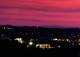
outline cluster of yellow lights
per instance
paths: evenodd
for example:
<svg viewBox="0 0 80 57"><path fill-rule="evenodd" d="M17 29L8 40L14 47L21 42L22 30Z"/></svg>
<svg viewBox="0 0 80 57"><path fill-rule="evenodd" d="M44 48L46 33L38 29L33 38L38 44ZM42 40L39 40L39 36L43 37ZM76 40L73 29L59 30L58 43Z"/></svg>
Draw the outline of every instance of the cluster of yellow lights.
<svg viewBox="0 0 80 57"><path fill-rule="evenodd" d="M57 41L65 41L70 42L70 40L68 39L61 39L55 38L52 40Z"/></svg>
<svg viewBox="0 0 80 57"><path fill-rule="evenodd" d="M43 49L50 48L54 48L56 47L51 47L50 44L36 44L36 49L38 47Z"/></svg>
<svg viewBox="0 0 80 57"><path fill-rule="evenodd" d="M57 41L65 41L65 39L61 39L55 38L52 40Z"/></svg>
<svg viewBox="0 0 80 57"><path fill-rule="evenodd" d="M23 38L16 38L15 40L22 44L25 42L21 39Z"/></svg>

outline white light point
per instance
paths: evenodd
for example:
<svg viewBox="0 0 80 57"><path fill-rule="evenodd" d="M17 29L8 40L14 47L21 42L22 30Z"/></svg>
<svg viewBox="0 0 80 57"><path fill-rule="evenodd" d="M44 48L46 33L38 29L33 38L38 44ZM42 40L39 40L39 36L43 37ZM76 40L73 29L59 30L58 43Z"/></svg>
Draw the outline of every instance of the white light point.
<svg viewBox="0 0 80 57"><path fill-rule="evenodd" d="M20 44L21 42L21 44L25 42L21 39L23 38L17 38L14 40L17 40Z"/></svg>
<svg viewBox="0 0 80 57"><path fill-rule="evenodd" d="M29 42L29 45L33 45L33 42Z"/></svg>

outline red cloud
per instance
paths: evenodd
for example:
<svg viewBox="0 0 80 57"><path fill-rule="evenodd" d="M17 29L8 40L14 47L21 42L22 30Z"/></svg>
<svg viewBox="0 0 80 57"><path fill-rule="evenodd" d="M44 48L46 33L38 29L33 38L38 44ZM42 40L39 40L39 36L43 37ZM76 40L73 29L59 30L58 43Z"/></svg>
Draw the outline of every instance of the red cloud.
<svg viewBox="0 0 80 57"><path fill-rule="evenodd" d="M19 25L34 26L38 25L40 26L49 25L47 26L51 25L49 26L54 25L58 25L68 27L79 27L80 23L80 7L79 9L80 5L80 1L78 0L45 0L47 1L43 0L2 0L2 1L0 0L0 24L4 24Z"/></svg>

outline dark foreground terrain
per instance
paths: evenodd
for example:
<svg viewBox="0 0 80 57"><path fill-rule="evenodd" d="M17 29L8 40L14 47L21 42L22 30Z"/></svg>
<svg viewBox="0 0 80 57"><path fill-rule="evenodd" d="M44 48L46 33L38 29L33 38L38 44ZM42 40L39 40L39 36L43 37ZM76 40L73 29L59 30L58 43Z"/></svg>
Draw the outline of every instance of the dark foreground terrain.
<svg viewBox="0 0 80 57"><path fill-rule="evenodd" d="M36 48L30 47L28 48L24 46L26 45L21 45L21 44L15 41L11 42L10 42L7 40L0 40L0 52L2 56L4 56L6 55L4 54L8 54L5 56L16 56L18 55L19 56L34 57L37 56L35 57L40 57L38 56L43 57L41 56L45 57L49 56L50 57L66 57L64 56L71 57L80 57L80 50L77 48L54 48L46 49Z"/></svg>
<svg viewBox="0 0 80 57"><path fill-rule="evenodd" d="M10 56L18 55L18 57L21 55L24 57L24 56L29 57L33 56L32 57L38 56L36 57L43 57L41 56L45 57L49 56L50 57L55 57L59 56L60 57L66 57L64 56L69 57L80 57L80 52L79 47L80 49L80 29L78 28L51 28L35 27L24 27L8 26L0 26L0 53L1 53L0 55L4 56L5 54L10 55L8 56L12 55ZM4 55L2 55L3 53Z"/></svg>
<svg viewBox="0 0 80 57"><path fill-rule="evenodd" d="M27 48L29 49L24 49L18 48L20 49L15 49L11 48L9 49L5 48L7 49L1 49L4 51L0 51L2 56L4 56L6 53L7 55L6 56L18 56L16 55L21 56L32 57L36 57L34 56L39 57L40 55L40 57L44 56L42 57L48 57L46 56L53 57L80 57L80 50L70 49L50 49L48 50L44 49L46 50L40 49L35 49ZM4 55L2 55L3 53Z"/></svg>

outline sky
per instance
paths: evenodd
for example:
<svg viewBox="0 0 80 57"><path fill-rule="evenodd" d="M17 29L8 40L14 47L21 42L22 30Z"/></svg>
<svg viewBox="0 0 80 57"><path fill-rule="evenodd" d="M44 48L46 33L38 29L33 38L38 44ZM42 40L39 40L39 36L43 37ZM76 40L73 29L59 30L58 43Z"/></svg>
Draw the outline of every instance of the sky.
<svg viewBox="0 0 80 57"><path fill-rule="evenodd" d="M9 25L24 26L56 26L71 27L80 27L80 0L0 0L0 25Z"/></svg>

